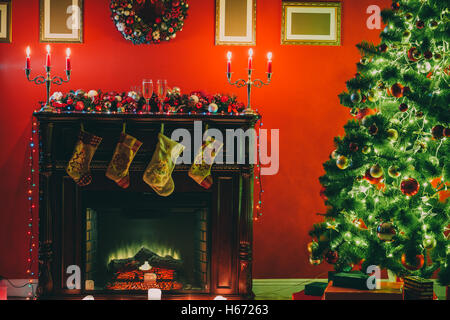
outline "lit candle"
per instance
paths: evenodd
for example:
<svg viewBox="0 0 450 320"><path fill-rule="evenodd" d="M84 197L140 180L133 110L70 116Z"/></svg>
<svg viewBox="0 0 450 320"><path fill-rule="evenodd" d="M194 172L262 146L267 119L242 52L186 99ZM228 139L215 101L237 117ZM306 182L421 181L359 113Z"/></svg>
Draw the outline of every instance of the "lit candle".
<svg viewBox="0 0 450 320"><path fill-rule="evenodd" d="M253 61L253 49L249 49L249 54L248 65L248 69L250 70L252 69Z"/></svg>
<svg viewBox="0 0 450 320"><path fill-rule="evenodd" d="M149 289L148 292L148 300L161 300L161 295L162 293L160 289Z"/></svg>
<svg viewBox="0 0 450 320"><path fill-rule="evenodd" d="M51 54L50 56L51 49L50 45L47 45L46 49L47 49L46 65L46 67L51 67Z"/></svg>
<svg viewBox="0 0 450 320"><path fill-rule="evenodd" d="M66 71L71 71L71 60L70 62L71 49L69 48L67 48L66 53Z"/></svg>
<svg viewBox="0 0 450 320"><path fill-rule="evenodd" d="M232 52L228 52L227 56L228 60L227 65L227 73L231 73L231 64Z"/></svg>
<svg viewBox="0 0 450 320"><path fill-rule="evenodd" d="M267 56L268 60L268 71L267 71L270 75L272 72L272 52L269 52Z"/></svg>
<svg viewBox="0 0 450 320"><path fill-rule="evenodd" d="M31 61L30 56L31 50L30 52L30 47L28 46L26 50L27 57L26 58L26 69L31 69Z"/></svg>

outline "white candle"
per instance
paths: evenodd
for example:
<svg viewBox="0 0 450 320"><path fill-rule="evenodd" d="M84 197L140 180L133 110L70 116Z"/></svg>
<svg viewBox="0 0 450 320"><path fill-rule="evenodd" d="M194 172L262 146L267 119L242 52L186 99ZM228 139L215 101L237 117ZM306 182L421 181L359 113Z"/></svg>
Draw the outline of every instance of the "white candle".
<svg viewBox="0 0 450 320"><path fill-rule="evenodd" d="M149 289L148 292L148 300L161 300L162 291L159 289Z"/></svg>

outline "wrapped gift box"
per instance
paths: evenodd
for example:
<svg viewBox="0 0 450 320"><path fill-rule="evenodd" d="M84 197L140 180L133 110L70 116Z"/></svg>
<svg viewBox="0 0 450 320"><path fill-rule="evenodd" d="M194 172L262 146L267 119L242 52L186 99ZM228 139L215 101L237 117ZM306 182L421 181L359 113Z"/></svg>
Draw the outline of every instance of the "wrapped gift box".
<svg viewBox="0 0 450 320"><path fill-rule="evenodd" d="M348 273L337 273L332 276L332 281L334 286L337 287L350 288L364 290L368 288L367 285L367 281L369 277L367 274L364 274L360 272L354 273L356 272L350 272Z"/></svg>
<svg viewBox="0 0 450 320"><path fill-rule="evenodd" d="M324 300L403 300L403 292L402 294L403 283L397 282L381 282L381 288L373 290L363 290L351 288L347 288L339 287L333 285L333 281L331 281L325 291L324 296Z"/></svg>
<svg viewBox="0 0 450 320"><path fill-rule="evenodd" d="M292 300L322 300L322 297L318 296L314 296L308 295L305 294L305 291L299 291L301 292L293 293L292 298Z"/></svg>
<svg viewBox="0 0 450 320"><path fill-rule="evenodd" d="M323 296L325 290L328 285L328 283L322 282L312 282L314 283L307 284L305 287L304 293L307 295L314 296Z"/></svg>
<svg viewBox="0 0 450 320"><path fill-rule="evenodd" d="M433 293L434 285L433 281L415 276L409 276L404 278L404 300L433 300Z"/></svg>

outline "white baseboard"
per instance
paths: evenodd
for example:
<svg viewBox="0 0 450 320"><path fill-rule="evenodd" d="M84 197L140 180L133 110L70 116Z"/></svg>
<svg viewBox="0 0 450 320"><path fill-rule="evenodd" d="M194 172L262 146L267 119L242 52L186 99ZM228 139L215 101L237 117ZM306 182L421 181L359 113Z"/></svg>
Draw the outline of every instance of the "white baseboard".
<svg viewBox="0 0 450 320"><path fill-rule="evenodd" d="M35 294L38 282L38 280L36 279L32 279L31 286L31 287L27 284L29 284L29 279L9 279L9 281L5 280L1 280L0 282L0 286L6 286L7 288L7 296L10 297L19 297L24 298L33 296Z"/></svg>

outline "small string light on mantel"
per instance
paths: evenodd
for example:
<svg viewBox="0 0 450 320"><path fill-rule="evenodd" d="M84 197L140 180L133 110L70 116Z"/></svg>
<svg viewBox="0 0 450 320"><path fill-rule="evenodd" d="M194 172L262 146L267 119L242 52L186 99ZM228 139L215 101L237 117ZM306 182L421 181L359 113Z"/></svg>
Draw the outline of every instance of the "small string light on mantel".
<svg viewBox="0 0 450 320"><path fill-rule="evenodd" d="M259 131L257 135L257 159L258 159L256 167L255 177L256 183L259 188L259 192L258 196L257 203L255 206L255 213L253 218L254 222L259 221L263 214L263 205L262 200L264 191L262 183L261 169L260 154L260 131L263 125L262 118L262 116L259 120Z"/></svg>
<svg viewBox="0 0 450 320"><path fill-rule="evenodd" d="M33 253L36 248L36 243L33 230L34 220L34 213L36 206L34 197L36 188L35 177L34 162L37 150L36 146L37 124L33 116L31 120L32 125L31 130L31 135L29 139L28 144L29 155L28 162L30 171L29 175L27 179L27 192L28 210L29 214L27 224L27 236L29 245L28 250L28 255L26 263L27 267L26 272L29 278L28 281L28 288L30 289L28 293L27 300L34 298L32 285L33 281L32 277L33 278L35 274L32 269L33 267Z"/></svg>

